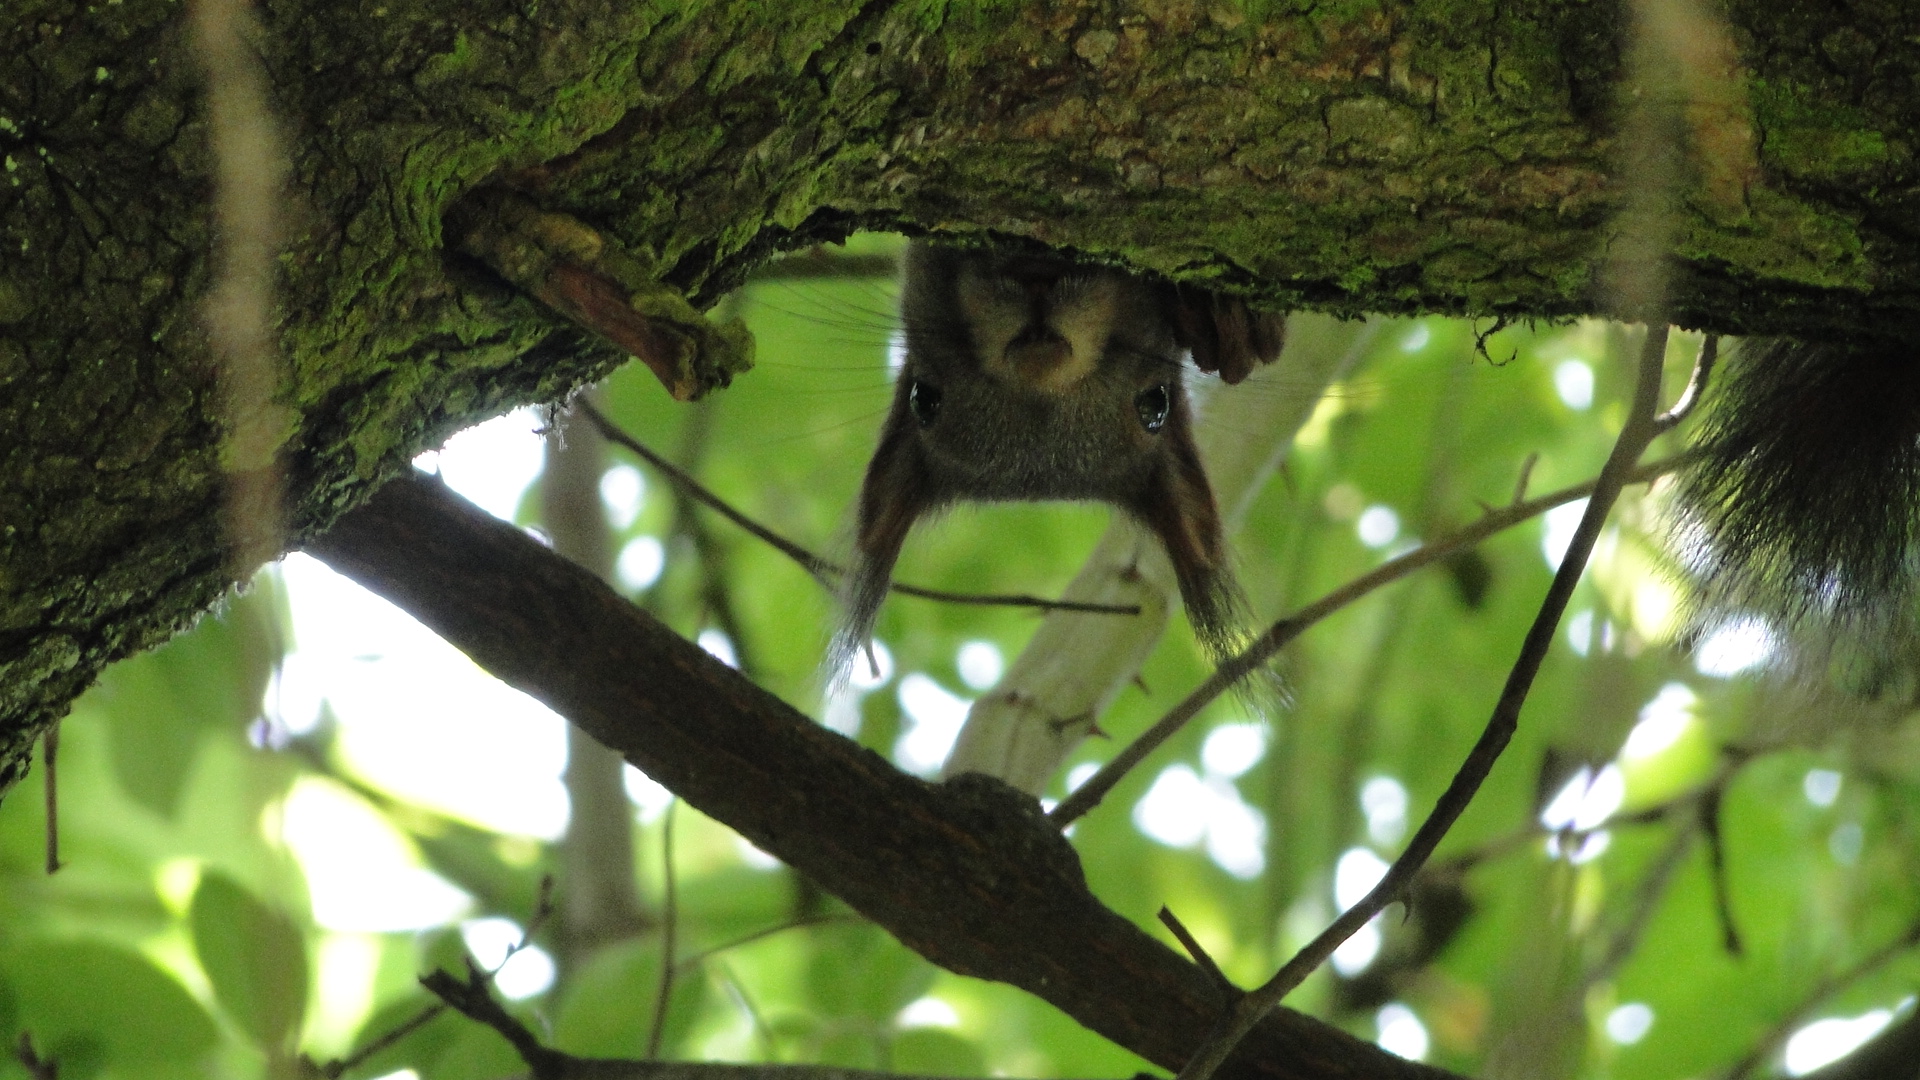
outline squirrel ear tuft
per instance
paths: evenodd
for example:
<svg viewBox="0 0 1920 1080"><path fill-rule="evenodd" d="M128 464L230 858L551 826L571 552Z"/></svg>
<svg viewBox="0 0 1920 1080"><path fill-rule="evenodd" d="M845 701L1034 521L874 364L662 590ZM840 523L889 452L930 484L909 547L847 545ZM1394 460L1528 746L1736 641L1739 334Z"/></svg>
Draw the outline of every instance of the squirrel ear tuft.
<svg viewBox="0 0 1920 1080"><path fill-rule="evenodd" d="M903 420L904 410L897 407L889 420L865 476L859 506L856 543L857 552L843 588L844 619L829 650L828 667L836 679L843 675L854 656L865 647L891 582L891 573L906 537L916 520L938 502L909 421Z"/></svg>
<svg viewBox="0 0 1920 1080"><path fill-rule="evenodd" d="M1217 660L1231 654L1239 642L1244 604L1228 564L1221 519L1208 481L1187 427L1181 425L1151 479L1126 505L1160 540L1173 566L1189 622L1203 647Z"/></svg>
<svg viewBox="0 0 1920 1080"><path fill-rule="evenodd" d="M1244 300L1188 286L1174 286L1170 312L1179 343L1189 349L1196 365L1203 371L1218 373L1226 383L1235 384L1246 378L1257 364L1270 363L1278 357L1284 344L1284 315L1251 310Z"/></svg>

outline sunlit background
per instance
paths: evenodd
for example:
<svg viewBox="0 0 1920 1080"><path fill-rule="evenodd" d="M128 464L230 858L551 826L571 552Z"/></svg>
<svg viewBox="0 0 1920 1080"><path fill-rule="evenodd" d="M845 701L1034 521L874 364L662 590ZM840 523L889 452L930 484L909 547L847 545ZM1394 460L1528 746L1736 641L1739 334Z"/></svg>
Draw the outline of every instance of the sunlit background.
<svg viewBox="0 0 1920 1080"><path fill-rule="evenodd" d="M203 880L231 878L298 928L310 971L297 1045L317 1062L345 1058L428 1003L414 977L469 953L555 1044L579 1054L642 1054L660 981L666 831L673 830L681 962L662 1042L670 1057L831 1063L961 1075L1125 1075L1146 1065L1018 991L939 973L756 850L628 766L625 777L644 927L574 962L527 926L569 826L565 724L378 597L301 553L263 572L253 591L163 650L116 667L64 724L60 779L65 870L42 877L41 771L0 807L1 1021L61 1053L85 1076L263 1076L269 1059L204 970L191 923ZM1387 911L1347 942L1293 1001L1398 1054L1477 1074L1492 1060L1556 1060L1580 1077L1705 1077L1759 1047L1758 1075L1809 1073L1910 1013L1920 962L1890 943L1920 912L1913 830L1920 741L1906 707L1778 676L1792 642L1752 615L1697 616L1689 609L1656 490L1630 494L1603 538L1506 761L1440 854L1429 900ZM1285 707L1222 699L1073 830L1096 893L1155 934L1154 910L1169 905L1236 980L1254 983L1377 883L1478 733L1532 610L1585 505L1577 501L1338 615L1281 658ZM1595 323L1504 331L1480 355L1465 323L1389 321L1315 414L1234 544L1256 609L1273 617L1508 500L1530 454L1532 493L1580 481L1596 470L1620 418L1622 331ZM826 695L817 667L835 612L805 573L709 516L699 543L665 479L614 453L599 482L617 586L724 661L912 773L936 776L974 700L997 685L1035 624L1029 614L893 600L884 611L872 659ZM762 367L699 409L670 403L642 371L622 371L605 390L612 416L772 527L831 554L845 550L846 515L888 391L891 285L881 280L757 284L734 302L757 332ZM1098 507L962 509L912 542L899 576L944 588L1045 593L1062 587L1107 520ZM520 409L459 434L414 462L493 514L537 531L544 418ZM1205 674L1191 640L1178 628L1047 792L1061 798ZM492 1034L447 1015L349 1069L348 1076L447 1080L511 1075L516 1060ZM172 1051L99 1032L117 1013L86 1004L141 982L158 979L132 1004L183 1032ZM1725 865L1716 880L1698 806L1711 790ZM1558 1050L1516 1042L1558 1003ZM81 944L118 991L87 983L89 967L46 959Z"/></svg>

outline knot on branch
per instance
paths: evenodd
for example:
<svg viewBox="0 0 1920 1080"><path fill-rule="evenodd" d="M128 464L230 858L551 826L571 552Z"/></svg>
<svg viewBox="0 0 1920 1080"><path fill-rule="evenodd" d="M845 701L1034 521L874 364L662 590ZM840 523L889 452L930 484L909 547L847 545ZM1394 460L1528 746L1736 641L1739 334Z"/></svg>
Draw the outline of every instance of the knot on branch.
<svg viewBox="0 0 1920 1080"><path fill-rule="evenodd" d="M693 307L681 293L660 281L651 260L640 257L586 223L565 214L543 210L524 197L499 189L483 189L468 197L449 214L448 235L458 250L477 258L518 288L645 363L676 400L695 400L753 366L754 340L739 318L716 324Z"/></svg>

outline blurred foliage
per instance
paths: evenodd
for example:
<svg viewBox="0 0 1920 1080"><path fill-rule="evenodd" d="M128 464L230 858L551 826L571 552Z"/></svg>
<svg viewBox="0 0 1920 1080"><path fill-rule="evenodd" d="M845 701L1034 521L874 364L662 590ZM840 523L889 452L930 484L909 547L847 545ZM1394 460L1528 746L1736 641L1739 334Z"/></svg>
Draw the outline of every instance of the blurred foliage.
<svg viewBox="0 0 1920 1080"><path fill-rule="evenodd" d="M1920 917L1920 731L1910 706L1756 672L1714 677L1695 663L1716 627L1689 619L1655 489L1627 493L1498 770L1440 852L1411 919L1388 912L1378 959L1350 979L1321 971L1292 1002L1372 1040L1386 1005L1409 1007L1429 1038L1428 1060L1474 1075L1658 1080L1715 1073L1762 1043L1793 1013L1852 1016L1901 1001L1920 983L1920 956L1907 953L1833 984ZM318 771L342 780L416 845L425 864L475 897L472 913L527 921L552 852L420 809L351 775L319 734L285 746L258 715L289 624L272 573L163 649L117 664L64 722L59 778L63 870L44 872L42 768L0 807L0 1035L59 1060L62 1077L287 1076L293 1049L326 1063L414 1024L346 1075L485 1080L520 1068L501 1038L448 1013L421 1023L420 971L462 963L457 932L343 933L315 925L301 868L271 826L295 779ZM1391 858L1479 732L1550 575L1538 520L1337 614L1278 660L1291 700L1268 717L1231 698L1214 706L1073 830L1094 890L1154 934L1158 907L1170 906L1237 981L1259 981L1333 914L1335 869L1356 848ZM1579 482L1597 471L1620 421L1632 332L1596 322L1506 329L1480 344L1470 323L1429 319L1384 322L1359 366L1328 396L1234 545L1258 614L1270 619L1515 495ZM967 1076L1122 1076L1145 1066L1032 997L940 972L787 872L752 863L726 828L684 811L676 827L678 976L662 1034L667 1057L798 1061ZM667 455L685 455L708 484L763 523L829 555L844 554L849 511L888 396L891 281L814 279L755 284L730 301L758 335L760 367L703 406L674 404L637 365L610 380L608 413ZM819 716L818 662L836 612L800 568L715 519L704 569L662 480L649 475L643 506L620 542L651 535L665 544L666 572L640 599L690 638L712 627L710 574L729 596L752 677ZM1050 505L961 508L910 541L898 578L955 590L1047 593L1063 587L1106 523L1104 508ZM661 817L635 829L643 895L656 930L606 948L515 1008L568 1052L643 1055L662 979ZM965 695L956 655L964 642L989 641L1011 660L1035 624L1032 614L893 598L878 627L893 659L892 680L861 698L859 740L888 754L909 723L895 689L909 672ZM1264 821L1256 874L1229 874L1202 844L1172 848L1143 833L1139 804L1165 769L1181 764ZM1143 728L1205 675L1192 641L1178 624L1101 726L1118 741ZM1601 839L1545 836L1534 823L1571 776L1618 764L1628 816ZM1259 760L1208 772L1201 752L1211 730L1251 720L1266 733ZM1665 750L1623 760L1621 746L1660 694L1686 703ZM1716 793L1726 893L1717 895L1700 795ZM1384 777L1408 797L1401 820L1359 795ZM1696 339L1679 336L1669 377L1676 391ZM1094 740L1074 762L1103 761L1118 743ZM887 252L891 238L862 237L856 250ZM1743 949L1729 951L1722 898ZM1642 1004L1651 1025L1623 1023Z"/></svg>

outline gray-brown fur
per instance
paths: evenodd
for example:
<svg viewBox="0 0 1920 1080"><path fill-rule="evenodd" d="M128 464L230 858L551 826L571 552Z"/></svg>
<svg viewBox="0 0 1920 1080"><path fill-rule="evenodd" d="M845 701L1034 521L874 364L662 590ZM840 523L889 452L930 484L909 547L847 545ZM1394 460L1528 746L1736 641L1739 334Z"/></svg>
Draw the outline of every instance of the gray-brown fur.
<svg viewBox="0 0 1920 1080"><path fill-rule="evenodd" d="M840 671L869 637L902 544L915 522L960 500L1103 500L1131 514L1158 535L1172 560L1190 622L1201 642L1218 655L1234 638L1238 595L1229 571L1219 515L1192 437L1182 361L1187 356L1233 383L1280 352L1280 317L1249 312L1242 302L1052 255L1002 249L962 250L916 241L908 250L901 305L907 354L859 502L856 561L846 593L847 620L836 638L830 664Z"/></svg>

